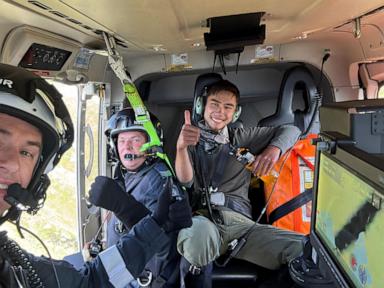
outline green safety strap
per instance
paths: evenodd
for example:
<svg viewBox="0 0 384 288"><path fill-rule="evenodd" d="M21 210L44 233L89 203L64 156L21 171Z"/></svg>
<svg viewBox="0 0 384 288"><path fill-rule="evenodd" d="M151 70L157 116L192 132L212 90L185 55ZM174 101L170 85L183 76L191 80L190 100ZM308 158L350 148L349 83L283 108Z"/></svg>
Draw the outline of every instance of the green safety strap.
<svg viewBox="0 0 384 288"><path fill-rule="evenodd" d="M173 175L175 175L173 168L167 156L162 149L162 143L157 135L156 130L152 122L151 122L149 113L142 100L132 80L127 74L123 63L123 59L116 49L116 45L115 38L104 31L102 34L108 51L108 60L112 70L121 81L123 85L123 90L129 102L135 113L135 120L143 126L150 137L150 142L146 143L140 148L141 152L146 151L151 148L155 148L155 155L166 162Z"/></svg>
<svg viewBox="0 0 384 288"><path fill-rule="evenodd" d="M135 117L137 122L143 125L144 128L148 134L151 141L143 144L140 150L145 151L153 147L156 147L155 155L159 158L166 162L173 175L175 175L173 168L168 157L164 152L162 148L162 143L159 137L153 124L150 119L149 113L142 100L137 90L137 89L133 83L125 83L123 87L124 88L124 92L129 102L135 113Z"/></svg>

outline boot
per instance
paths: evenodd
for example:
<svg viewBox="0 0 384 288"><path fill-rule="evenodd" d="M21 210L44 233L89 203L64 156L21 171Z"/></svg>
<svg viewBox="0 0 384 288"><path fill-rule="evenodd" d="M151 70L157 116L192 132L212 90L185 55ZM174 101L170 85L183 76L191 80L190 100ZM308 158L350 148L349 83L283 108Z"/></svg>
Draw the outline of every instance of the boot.
<svg viewBox="0 0 384 288"><path fill-rule="evenodd" d="M323 288L327 288L336 287L335 283L320 269L318 260L315 264L312 258L312 246L309 237L307 236L304 241L303 247L303 251L302 255L294 259L289 262L289 271L292 278L296 285L300 287Z"/></svg>

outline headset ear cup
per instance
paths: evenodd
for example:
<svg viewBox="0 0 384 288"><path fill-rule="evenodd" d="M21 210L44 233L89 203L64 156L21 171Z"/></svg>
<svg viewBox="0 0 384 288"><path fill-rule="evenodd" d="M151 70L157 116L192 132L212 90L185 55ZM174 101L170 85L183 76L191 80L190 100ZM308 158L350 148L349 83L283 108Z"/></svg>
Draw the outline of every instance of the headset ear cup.
<svg viewBox="0 0 384 288"><path fill-rule="evenodd" d="M233 116L232 123L236 122L239 118L242 110L242 107L239 105L238 104L235 112Z"/></svg>
<svg viewBox="0 0 384 288"><path fill-rule="evenodd" d="M196 103L195 101L194 109L196 116L200 119L202 118L203 110L204 110L203 97L200 96L196 98Z"/></svg>
<svg viewBox="0 0 384 288"><path fill-rule="evenodd" d="M119 157L117 151L117 145L116 147L115 143L111 137L108 142L108 146L109 158L108 160L113 161L111 162L119 161Z"/></svg>

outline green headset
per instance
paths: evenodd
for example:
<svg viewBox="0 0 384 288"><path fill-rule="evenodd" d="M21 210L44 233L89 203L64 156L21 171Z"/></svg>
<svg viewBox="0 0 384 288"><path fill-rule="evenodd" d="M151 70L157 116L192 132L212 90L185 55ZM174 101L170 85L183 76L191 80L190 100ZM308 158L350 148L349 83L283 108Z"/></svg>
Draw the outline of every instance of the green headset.
<svg viewBox="0 0 384 288"><path fill-rule="evenodd" d="M204 110L208 91L211 86L219 81L223 80L222 75L215 73L204 73L206 74L199 75L196 80L195 85L194 94L194 98L192 114L192 120L195 124L202 120L204 116ZM232 123L236 122L239 118L242 110L240 105L237 105L236 110L233 116Z"/></svg>

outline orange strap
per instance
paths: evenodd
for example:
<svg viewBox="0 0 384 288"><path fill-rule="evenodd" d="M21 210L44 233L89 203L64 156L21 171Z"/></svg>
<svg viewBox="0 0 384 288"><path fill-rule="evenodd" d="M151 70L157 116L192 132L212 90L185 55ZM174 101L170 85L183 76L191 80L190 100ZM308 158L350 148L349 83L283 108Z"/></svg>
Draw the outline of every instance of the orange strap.
<svg viewBox="0 0 384 288"><path fill-rule="evenodd" d="M313 164L307 159L306 159L304 155L300 154L302 153L298 151L299 150L293 149L292 152L301 158L308 167L313 171L315 170L315 168Z"/></svg>

